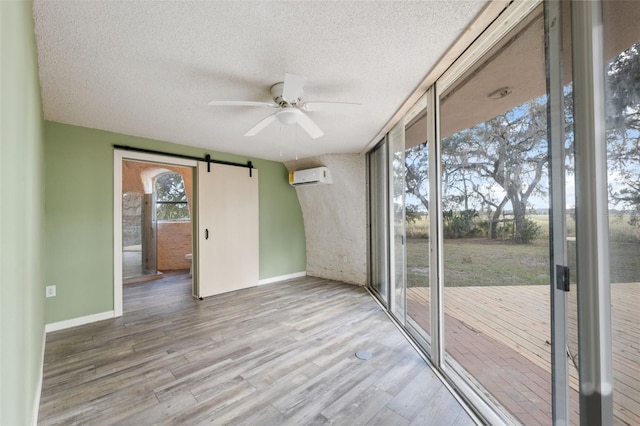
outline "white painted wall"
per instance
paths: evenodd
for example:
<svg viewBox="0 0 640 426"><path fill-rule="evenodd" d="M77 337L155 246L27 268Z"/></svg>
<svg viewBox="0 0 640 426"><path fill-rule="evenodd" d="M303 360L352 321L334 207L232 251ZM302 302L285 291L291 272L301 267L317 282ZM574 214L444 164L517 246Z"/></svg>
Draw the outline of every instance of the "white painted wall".
<svg viewBox="0 0 640 426"><path fill-rule="evenodd" d="M284 163L288 170L293 171L322 166L328 167L334 183L330 185L303 186L296 189L303 214L306 239L307 274L364 286L367 278L366 217L366 163L364 155L352 154L331 154Z"/></svg>

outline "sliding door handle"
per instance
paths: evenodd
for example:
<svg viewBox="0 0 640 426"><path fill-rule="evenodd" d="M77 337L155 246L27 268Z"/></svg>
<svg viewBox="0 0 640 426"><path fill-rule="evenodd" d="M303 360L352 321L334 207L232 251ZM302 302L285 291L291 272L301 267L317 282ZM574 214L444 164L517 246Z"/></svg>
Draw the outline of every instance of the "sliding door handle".
<svg viewBox="0 0 640 426"><path fill-rule="evenodd" d="M205 229L205 240L208 240L209 236L209 232L208 229Z"/></svg>

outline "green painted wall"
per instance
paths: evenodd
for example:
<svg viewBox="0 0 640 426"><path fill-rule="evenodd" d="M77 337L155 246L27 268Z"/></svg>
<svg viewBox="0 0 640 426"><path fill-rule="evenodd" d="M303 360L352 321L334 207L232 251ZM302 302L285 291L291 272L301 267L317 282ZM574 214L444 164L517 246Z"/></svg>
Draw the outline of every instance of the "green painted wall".
<svg viewBox="0 0 640 426"><path fill-rule="evenodd" d="M32 14L31 1L3 0L0 4L1 67L0 158L0 425L27 425L32 423L41 370L44 330L44 295L42 267L43 201L43 125Z"/></svg>
<svg viewBox="0 0 640 426"><path fill-rule="evenodd" d="M57 297L46 299L46 322L50 323L113 310L113 145L117 144L199 157L209 153L216 159L241 162L251 160L260 172L259 202L260 216L260 279L305 271L306 265L304 226L300 207L295 190L289 186L287 170L282 163L207 151L202 149L53 122L45 122L46 196L45 202L46 236L46 279L48 285L57 284Z"/></svg>

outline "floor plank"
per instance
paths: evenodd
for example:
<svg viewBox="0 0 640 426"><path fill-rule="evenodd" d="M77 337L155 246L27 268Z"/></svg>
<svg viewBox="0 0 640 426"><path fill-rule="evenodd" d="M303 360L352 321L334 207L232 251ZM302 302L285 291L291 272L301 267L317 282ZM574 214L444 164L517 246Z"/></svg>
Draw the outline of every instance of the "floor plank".
<svg viewBox="0 0 640 426"><path fill-rule="evenodd" d="M473 424L472 420L363 288L333 281L309 277L219 295L200 301L191 296L190 280L186 275L166 274L162 280L124 286L124 317L48 334L45 354L44 379L39 417L40 425L73 424L244 424L248 425L355 424L403 425L408 424ZM367 350L374 356L368 361L354 357L358 350Z"/></svg>

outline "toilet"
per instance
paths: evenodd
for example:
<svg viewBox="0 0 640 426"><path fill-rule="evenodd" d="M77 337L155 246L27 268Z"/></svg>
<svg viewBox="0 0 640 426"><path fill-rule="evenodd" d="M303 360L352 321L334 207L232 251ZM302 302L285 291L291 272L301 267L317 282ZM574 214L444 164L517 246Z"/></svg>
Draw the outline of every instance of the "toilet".
<svg viewBox="0 0 640 426"><path fill-rule="evenodd" d="M184 259L191 265L190 268L189 276L192 276L192 271L193 267L192 260L192 253L187 253L189 254L185 254Z"/></svg>

